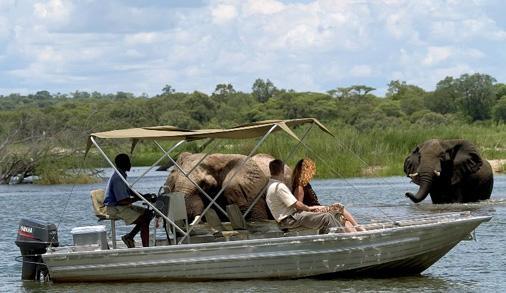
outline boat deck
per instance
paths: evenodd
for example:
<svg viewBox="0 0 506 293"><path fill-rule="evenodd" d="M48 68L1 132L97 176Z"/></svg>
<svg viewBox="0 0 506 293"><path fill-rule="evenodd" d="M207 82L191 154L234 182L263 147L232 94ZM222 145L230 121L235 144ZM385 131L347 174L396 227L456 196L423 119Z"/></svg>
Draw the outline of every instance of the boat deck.
<svg viewBox="0 0 506 293"><path fill-rule="evenodd" d="M56 248L42 256L49 270L51 278L54 282L94 281L133 281L176 280L195 281L200 280L274 278L278 279L347 274L384 275L418 274L430 266L461 241L469 238L470 233L480 224L490 220L490 216L473 216L468 213L456 213L436 215L368 224L365 231L349 233L335 233L299 236L285 234L281 237L239 240L217 241L210 242L128 249L100 250L85 251L75 247Z"/></svg>
<svg viewBox="0 0 506 293"><path fill-rule="evenodd" d="M247 222L247 229L243 230L234 230L230 222L222 222L223 231L216 231L216 229L205 223L200 224L195 226L189 241L185 241L185 244L194 244L223 242L262 239L270 239L314 235L320 235L319 231L315 229L306 229L302 228L290 230L282 230L274 220L264 220L266 221ZM444 213L413 217L408 219L404 218L392 219L388 221L375 221L361 226L368 231L373 233L387 229L451 221L459 218L472 216L469 211L457 213ZM69 246L52 248L52 253L65 252L79 252L103 250L98 244L94 245ZM154 246L173 246L166 237L160 238L158 235ZM116 240L117 249L126 249L125 244L120 240ZM162 228L157 234L165 236L165 232ZM330 233L344 233L337 228ZM136 241L136 248L142 247L140 241ZM112 248L112 242L109 238L109 248ZM357 234L355 233L345 233L348 234Z"/></svg>

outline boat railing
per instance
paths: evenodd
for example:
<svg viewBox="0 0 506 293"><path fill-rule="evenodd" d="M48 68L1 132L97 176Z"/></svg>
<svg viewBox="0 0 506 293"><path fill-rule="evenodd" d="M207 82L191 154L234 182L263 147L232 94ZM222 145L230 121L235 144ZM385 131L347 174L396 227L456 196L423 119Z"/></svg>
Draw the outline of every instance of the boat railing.
<svg viewBox="0 0 506 293"><path fill-rule="evenodd" d="M430 223L439 223L451 221L459 218L463 218L470 217L471 215L470 211L464 211L462 212L451 212L434 214L430 214L415 216L391 218L392 221L382 222L374 222L374 219L370 224L361 225L368 230L382 229L398 227L404 227Z"/></svg>

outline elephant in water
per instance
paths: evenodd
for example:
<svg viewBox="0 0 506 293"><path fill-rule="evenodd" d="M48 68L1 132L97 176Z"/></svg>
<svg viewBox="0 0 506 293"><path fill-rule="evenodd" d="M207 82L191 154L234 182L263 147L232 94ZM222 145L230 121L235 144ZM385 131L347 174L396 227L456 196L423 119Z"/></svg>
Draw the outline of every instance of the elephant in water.
<svg viewBox="0 0 506 293"><path fill-rule="evenodd" d="M224 191L217 201L218 205L225 210L226 205L236 204L244 214L257 195L267 184L270 176L268 164L275 158L265 154L258 154L249 159L244 166L240 167L246 156L235 154L210 154L191 173L189 177L213 198L221 190L222 186L227 185ZM195 216L200 215L210 201L207 197L200 192L177 168L173 168L166 181L166 191L184 192L188 217L191 221ZM246 217L250 220L271 219L272 217L265 201L265 192ZM186 152L179 155L177 162L185 172L189 171L206 155L199 153L193 154ZM291 174L290 168L286 167L285 174ZM224 220L222 212L216 212ZM285 181L289 182L288 176Z"/></svg>
<svg viewBox="0 0 506 293"><path fill-rule="evenodd" d="M416 203L425 199L429 193L434 204L474 202L489 199L491 195L493 187L493 171L488 161L481 158L475 146L468 141L459 139L457 140L445 140L431 139L417 146L408 157L404 160L404 171L407 176L411 178L414 183L420 186L418 192L414 195L408 192L406 196Z"/></svg>

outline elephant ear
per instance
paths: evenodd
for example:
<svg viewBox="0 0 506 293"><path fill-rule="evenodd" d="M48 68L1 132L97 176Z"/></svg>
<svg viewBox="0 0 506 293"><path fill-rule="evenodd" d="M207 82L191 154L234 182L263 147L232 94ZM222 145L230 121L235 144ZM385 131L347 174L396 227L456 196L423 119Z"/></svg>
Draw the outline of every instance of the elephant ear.
<svg viewBox="0 0 506 293"><path fill-rule="evenodd" d="M409 174L413 174L416 173L420 162L420 153L419 151L420 149L418 145L411 153L409 156L407 156L404 162L404 172L409 178Z"/></svg>
<svg viewBox="0 0 506 293"><path fill-rule="evenodd" d="M454 141L454 145L448 150L449 156L453 162L453 172L451 180L451 184L456 184L460 182L464 177L476 172L480 169L483 164L483 162L475 146L468 141L464 140L458 140Z"/></svg>

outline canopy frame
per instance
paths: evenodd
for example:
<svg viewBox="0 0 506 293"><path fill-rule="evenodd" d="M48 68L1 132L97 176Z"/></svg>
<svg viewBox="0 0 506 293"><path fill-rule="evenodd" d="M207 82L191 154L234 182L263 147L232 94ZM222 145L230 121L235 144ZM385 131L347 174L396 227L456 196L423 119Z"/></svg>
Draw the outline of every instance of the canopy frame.
<svg viewBox="0 0 506 293"><path fill-rule="evenodd" d="M245 125L223 130L211 130L197 131L185 130L184 135L179 131L174 135L154 137L153 135L146 138L132 137L109 137L98 134L91 134L88 139L88 143L86 153L87 154L91 146L94 145L127 186L145 203L156 213L184 235L177 244L182 244L189 236L195 225L199 224L206 212L213 206L214 206L228 218L228 214L218 205L216 201L224 192L232 180L228 181L213 198L206 192L193 180L189 176L202 162L209 154L207 153L191 168L189 172L185 172L182 168L170 154L175 149L185 142L207 138L211 139L211 143L215 138L234 138L236 137L227 137L227 133L240 130L251 126ZM203 211L199 218L190 225L188 231L184 231L138 192L132 187L142 178L157 164L165 157L167 157L182 174L205 196L211 201ZM152 140L163 153L162 157L152 164L147 171L143 172L132 184L128 182L101 148L96 141L96 137L103 138L128 138L132 139L132 151L137 143L142 139L147 139ZM288 156L289 159L294 153L296 149L301 146L308 147L303 141L315 124L324 132L333 137L335 137L326 127L317 120L313 118L305 118L303 119L264 121L255 123L253 127L257 126L261 129L268 129L261 137L255 146L250 152L247 157L243 159L239 167L235 171L231 178L233 179L239 172L239 171L254 154L272 132L276 130L283 130L290 136L299 142L291 151ZM310 123L310 127L306 131L301 139L292 131L288 125L298 125ZM183 138L166 151L159 143L157 139L164 139L173 140L177 138ZM251 203L243 216L244 219L256 204L267 187L266 184ZM150 131L156 131L157 127L145 128ZM219 136L225 132L225 137Z"/></svg>

